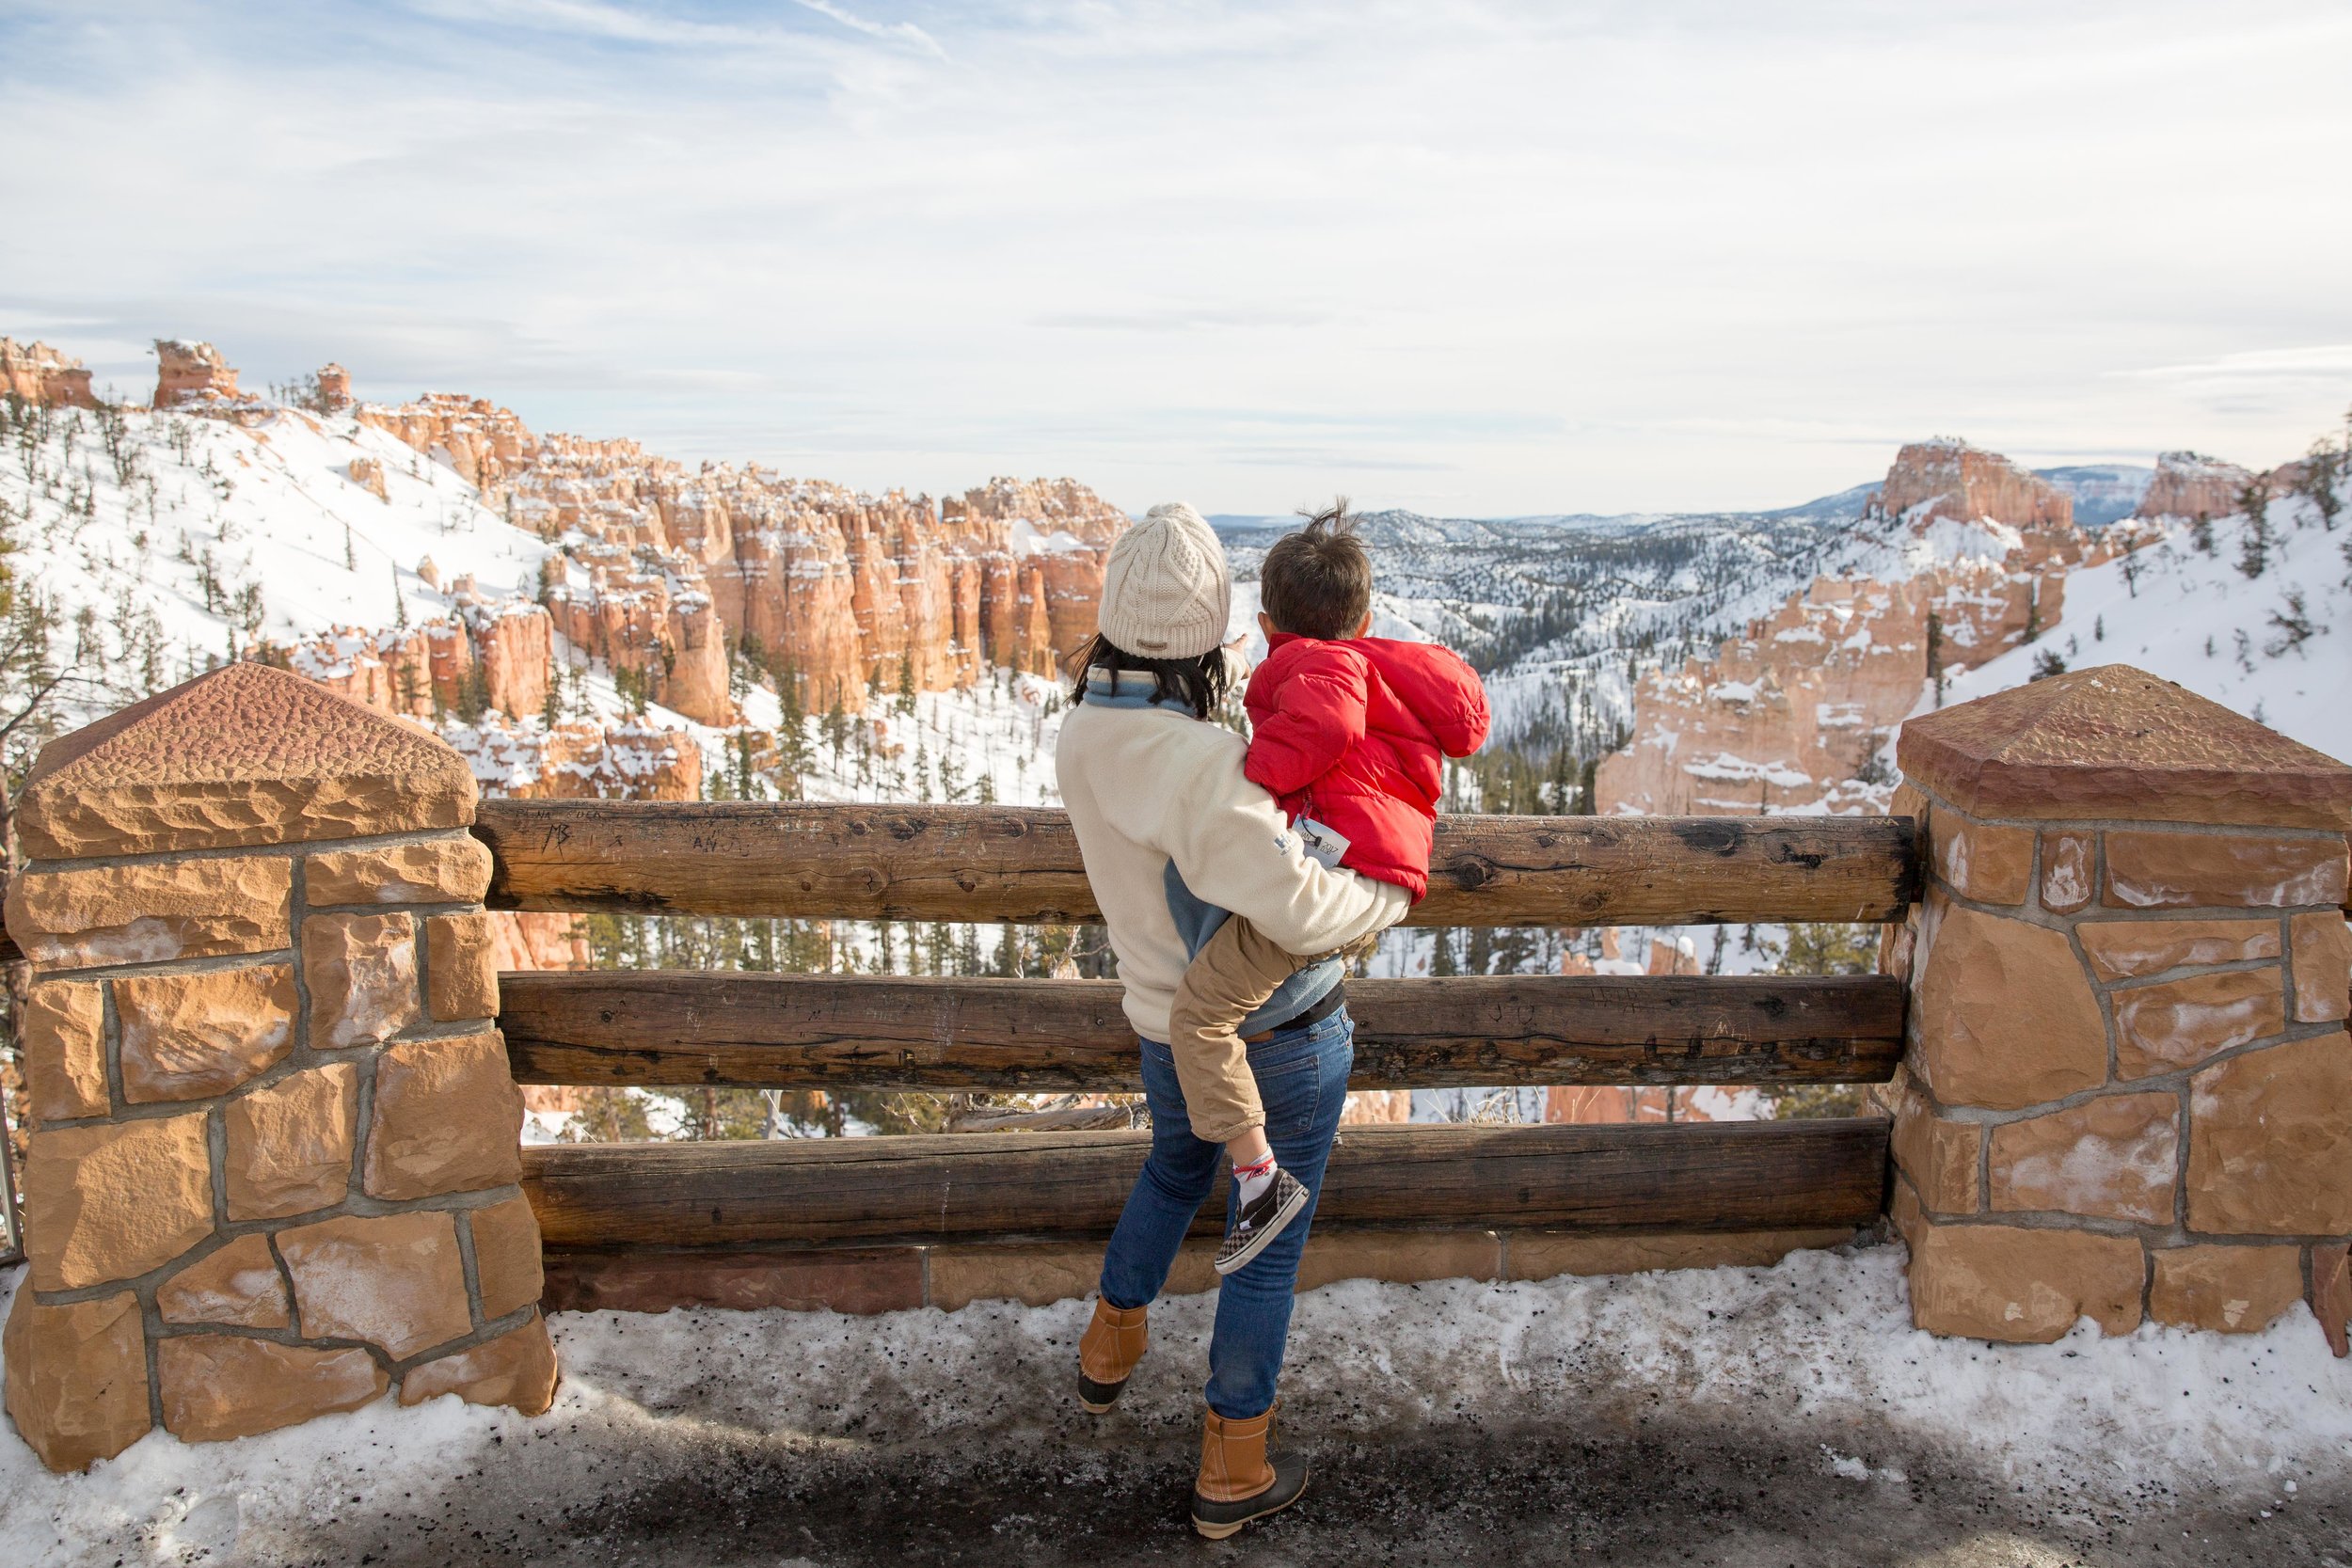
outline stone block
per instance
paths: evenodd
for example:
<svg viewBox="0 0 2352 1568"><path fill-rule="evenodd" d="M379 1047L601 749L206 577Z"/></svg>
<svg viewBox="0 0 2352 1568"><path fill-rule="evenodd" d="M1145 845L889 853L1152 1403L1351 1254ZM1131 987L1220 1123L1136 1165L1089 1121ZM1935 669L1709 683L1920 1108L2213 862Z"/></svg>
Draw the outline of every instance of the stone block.
<svg viewBox="0 0 2352 1568"><path fill-rule="evenodd" d="M339 1204L348 1196L358 1121L358 1068L342 1061L294 1073L240 1098L225 1107L226 1156L224 1166L229 1217L234 1221L289 1217Z"/></svg>
<svg viewBox="0 0 2352 1568"><path fill-rule="evenodd" d="M2169 1226L2174 1217L2181 1104L2175 1093L2106 1095L2064 1110L1993 1128L1988 1156L1990 1208L2005 1212L2055 1212Z"/></svg>
<svg viewBox="0 0 2352 1568"><path fill-rule="evenodd" d="M320 915L305 919L302 944L304 974L310 996L310 1045L317 1050L342 1049L379 1042L416 1023L420 1015L413 917L405 913L379 915Z"/></svg>
<svg viewBox="0 0 2352 1568"><path fill-rule="evenodd" d="M1851 1243L1855 1235L1850 1227L1740 1232L1639 1233L1512 1231L1504 1243L1507 1278L1534 1281L1562 1275L1594 1275L1724 1267L1770 1267L1795 1250L1825 1248Z"/></svg>
<svg viewBox="0 0 2352 1568"><path fill-rule="evenodd" d="M679 1308L821 1310L861 1315L906 1309L926 1305L923 1248L899 1247L868 1249L818 1249L786 1252L631 1249L614 1253L560 1252L547 1256L544 1307L548 1311L623 1311L655 1313Z"/></svg>
<svg viewBox="0 0 2352 1568"><path fill-rule="evenodd" d="M2086 832L2044 832L2041 844L2042 875L2040 892L2042 908L2056 913L2070 913L2088 905L2096 890L2095 863L2096 854L2095 835Z"/></svg>
<svg viewBox="0 0 2352 1568"><path fill-rule="evenodd" d="M2187 1168L2187 1221L2190 1230L2212 1235L2340 1235L2352 1230L2352 1122L2344 1113L2352 1101L2352 1041L2341 1031L2328 1036L2273 1046L2207 1068L2192 1080L2190 1143Z"/></svg>
<svg viewBox="0 0 2352 1568"><path fill-rule="evenodd" d="M121 1081L126 1101L134 1103L206 1098L225 1094L283 1059L292 1049L297 998L292 965L275 963L203 972L170 972L122 978L113 982L119 1026Z"/></svg>
<svg viewBox="0 0 2352 1568"><path fill-rule="evenodd" d="M1936 874L1954 894L1979 902L2005 905L2022 904L2032 886L2036 834L2031 829L1997 824L1971 822L1948 812L1934 818L1933 851Z"/></svg>
<svg viewBox="0 0 2352 1568"><path fill-rule="evenodd" d="M1931 905L1922 932L1926 951L1915 985L1912 1023L1918 1045L1915 1059L1939 1101L1947 1104L2015 1109L2058 1099L2106 1081L2107 1061L2106 1022L2098 1001L2064 932L1945 903L1938 897Z"/></svg>
<svg viewBox="0 0 2352 1568"><path fill-rule="evenodd" d="M157 1346L157 1369L165 1428L185 1442L222 1441L262 1433L332 1413L358 1409L384 1394L390 1379L366 1349L320 1349L229 1335L199 1333L165 1338Z"/></svg>
<svg viewBox="0 0 2352 1568"><path fill-rule="evenodd" d="M2153 1251L2149 1316L2155 1323L2216 1332L2260 1333L2298 1300L2304 1291L2300 1249L2293 1245L2238 1246L2201 1244Z"/></svg>
<svg viewBox="0 0 2352 1568"><path fill-rule="evenodd" d="M495 1018L499 1008L499 983L489 917L484 913L432 916L427 922L429 1011L436 1022Z"/></svg>
<svg viewBox="0 0 2352 1568"><path fill-rule="evenodd" d="M1981 1208L1980 1158L1983 1133L1979 1126L1937 1116L1932 1105L1903 1074L1890 1086L1894 1123L1890 1134L1890 1148L1897 1166L1909 1175L1925 1208L1938 1213L1974 1214Z"/></svg>
<svg viewBox="0 0 2352 1568"><path fill-rule="evenodd" d="M541 1239L537 1223L526 1198L519 1196L468 1213L483 1316L494 1320L541 1299L545 1288Z"/></svg>
<svg viewBox="0 0 2352 1568"><path fill-rule="evenodd" d="M1898 1171L1892 1174L1887 1220L1894 1232L1915 1253L1930 1223L1915 1192L1907 1177Z"/></svg>
<svg viewBox="0 0 2352 1568"><path fill-rule="evenodd" d="M444 1211L422 1211L379 1216L343 1216L280 1231L276 1240L292 1282L304 1338L360 1339L378 1345L396 1362L467 1335L473 1328L453 1216Z"/></svg>
<svg viewBox="0 0 2352 1568"><path fill-rule="evenodd" d="M272 951L287 947L292 863L285 856L244 856L111 865L66 871L23 873L9 880L6 902L8 929L37 969L53 970Z"/></svg>
<svg viewBox="0 0 2352 1568"><path fill-rule="evenodd" d="M31 986L19 1023L28 1108L35 1122L61 1121L103 1114L110 1108L103 1032L103 996L99 984L49 981Z"/></svg>
<svg viewBox="0 0 2352 1568"><path fill-rule="evenodd" d="M2061 1229L2031 1229L2001 1225L1926 1226L1915 1239L1909 1275L1915 1326L1932 1333L2010 1342L2046 1343L2059 1338L2086 1315L2109 1335L2128 1333L2139 1323L2146 1262L2138 1241Z"/></svg>
<svg viewBox="0 0 2352 1568"><path fill-rule="evenodd" d="M211 1323L262 1328L286 1328L292 1326L292 1306L282 1275L265 1237L256 1234L238 1237L203 1259L180 1269L156 1289L158 1313L165 1322L179 1324Z"/></svg>
<svg viewBox="0 0 2352 1568"><path fill-rule="evenodd" d="M139 1303L130 1291L56 1307L39 1304L30 1289L20 1289L13 1300L0 1351L6 1365L6 1408L20 1433L48 1469L60 1472L86 1470L95 1461L115 1456L147 1432L151 1424L147 1363Z"/></svg>
<svg viewBox="0 0 2352 1568"><path fill-rule="evenodd" d="M2217 704L2129 666L2108 665L2068 673L1908 720L1898 740L1898 764L1906 777L1972 815L2001 820L2076 820L2099 818L2344 829L2352 826L2352 768Z"/></svg>
<svg viewBox="0 0 2352 1568"><path fill-rule="evenodd" d="M2310 1248L2308 1302L2333 1355L2339 1359L2352 1354L2352 1247L2342 1242L2316 1243Z"/></svg>
<svg viewBox="0 0 2352 1568"><path fill-rule="evenodd" d="M501 1037L493 1031L457 1038L405 1041L385 1050L379 1061L363 1171L363 1189L373 1197L400 1200L514 1184L520 1180L519 1140L523 1115L522 1097L512 1081Z"/></svg>
<svg viewBox="0 0 2352 1568"><path fill-rule="evenodd" d="M29 1137L23 1197L25 1240L32 1285L43 1291L77 1289L136 1276L177 1258L214 1231L214 1213L205 1115L198 1114L39 1131Z"/></svg>
<svg viewBox="0 0 2352 1568"><path fill-rule="evenodd" d="M2110 995L2117 1024L2117 1074L2126 1081L2193 1067L2217 1053L2280 1033L2285 1027L2282 974L2276 965L2252 970L2221 972L2117 990Z"/></svg>
<svg viewBox="0 0 2352 1568"><path fill-rule="evenodd" d="M2162 909L2343 905L2346 895L2346 846L2343 838L2299 838L2140 831L2109 831L2106 835L2107 883L2104 903L2114 908Z"/></svg>
<svg viewBox="0 0 2352 1568"><path fill-rule="evenodd" d="M2292 917L2292 946L2295 985L2295 1017L2302 1022L2343 1020L2352 1011L2352 928L2342 914L2332 911L2300 914Z"/></svg>
<svg viewBox="0 0 2352 1568"><path fill-rule="evenodd" d="M527 1417L542 1415L551 1406L557 1377L556 1358L544 1320L534 1315L529 1322L480 1344L420 1365L404 1375L399 1398L407 1406L445 1394L454 1394L468 1403L512 1406Z"/></svg>
<svg viewBox="0 0 2352 1568"><path fill-rule="evenodd" d="M1304 1291L1343 1280L1363 1279L1407 1283L1456 1278L1491 1281L1502 1276L1502 1241L1497 1232L1477 1229L1398 1230L1330 1228L1312 1231L1302 1255L1295 1289Z"/></svg>
<svg viewBox="0 0 2352 1568"><path fill-rule="evenodd" d="M2076 934L2097 977L2108 981L2153 975L2176 967L2206 966L2279 958L2280 953L2279 924L2275 918L2088 921L2076 927Z"/></svg>
<svg viewBox="0 0 2352 1568"><path fill-rule="evenodd" d="M36 860L350 837L468 825L479 791L465 762L437 738L329 692L318 684L262 664L239 661L149 699L43 747L26 781L16 816L26 854Z"/></svg>
<svg viewBox="0 0 2352 1568"><path fill-rule="evenodd" d="M494 863L488 846L462 832L440 838L395 846L323 851L310 855L305 862L306 902L310 908L419 902L478 903L487 890Z"/></svg>

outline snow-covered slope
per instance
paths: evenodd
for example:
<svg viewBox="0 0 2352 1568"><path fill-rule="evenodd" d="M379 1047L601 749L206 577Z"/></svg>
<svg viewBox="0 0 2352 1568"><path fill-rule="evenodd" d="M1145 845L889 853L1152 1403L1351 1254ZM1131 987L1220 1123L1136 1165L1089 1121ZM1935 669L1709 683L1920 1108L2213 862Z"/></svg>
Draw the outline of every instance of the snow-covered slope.
<svg viewBox="0 0 2352 1568"><path fill-rule="evenodd" d="M2234 515L2211 525L2212 549L2200 549L2192 525L2172 522L2161 543L2067 578L2064 621L2039 644L2015 649L1948 682L1947 705L2026 683L2053 656L2076 668L2106 663L2128 663L2194 690L2336 758L2352 758L2352 705L2345 688L2352 675L2351 525L2328 531L2309 500L2291 496L2269 506L2267 560L2257 577L2242 570L2249 519Z"/></svg>

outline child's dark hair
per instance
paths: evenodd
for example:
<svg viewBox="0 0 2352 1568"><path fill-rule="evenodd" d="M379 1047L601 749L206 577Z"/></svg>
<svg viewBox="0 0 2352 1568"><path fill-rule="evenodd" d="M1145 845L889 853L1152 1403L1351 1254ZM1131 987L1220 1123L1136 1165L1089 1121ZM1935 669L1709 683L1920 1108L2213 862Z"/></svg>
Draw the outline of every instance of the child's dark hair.
<svg viewBox="0 0 2352 1568"><path fill-rule="evenodd" d="M1223 648L1213 648L1207 655L1187 658L1157 658L1130 654L1098 633L1087 641L1065 663L1076 682L1072 700L1083 703L1092 673L1129 671L1151 673L1154 678L1153 703L1190 708L1197 719L1208 720L1223 702L1232 677Z"/></svg>
<svg viewBox="0 0 2352 1568"><path fill-rule="evenodd" d="M1327 509L1312 515L1304 530L1283 536L1269 548L1260 567L1260 601L1277 631L1323 640L1353 637L1372 606L1372 567L1343 497Z"/></svg>

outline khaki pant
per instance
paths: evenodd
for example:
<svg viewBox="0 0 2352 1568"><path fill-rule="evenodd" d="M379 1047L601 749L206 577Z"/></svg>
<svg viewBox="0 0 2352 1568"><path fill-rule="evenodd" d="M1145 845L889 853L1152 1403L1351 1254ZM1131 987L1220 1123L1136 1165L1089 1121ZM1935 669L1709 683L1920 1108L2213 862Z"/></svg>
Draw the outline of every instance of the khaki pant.
<svg viewBox="0 0 2352 1568"><path fill-rule="evenodd" d="M1263 1105L1237 1028L1249 1012L1265 1003L1283 979L1328 955L1300 957L1286 952L1240 915L1230 916L1189 963L1171 1006L1169 1043L1193 1134L1221 1144L1264 1123ZM1370 948L1375 938L1347 948L1344 957Z"/></svg>

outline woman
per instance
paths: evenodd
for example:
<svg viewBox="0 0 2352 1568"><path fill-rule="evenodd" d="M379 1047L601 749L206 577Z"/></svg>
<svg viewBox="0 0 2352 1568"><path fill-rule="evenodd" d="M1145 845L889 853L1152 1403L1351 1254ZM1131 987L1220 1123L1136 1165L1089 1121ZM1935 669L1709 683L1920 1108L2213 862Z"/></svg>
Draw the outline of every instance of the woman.
<svg viewBox="0 0 2352 1568"><path fill-rule="evenodd" d="M1398 920L1408 899L1401 888L1325 867L1310 856L1270 795L1243 777L1244 740L1210 721L1226 689L1230 577L1219 541L1189 506L1160 505L1116 542L1106 570L1097 636L1084 651L1076 703L1058 736L1057 777L1120 968L1126 1014L1141 1038L1144 1086L1153 1126L1152 1148L1106 1251L1094 1317L1081 1342L1080 1402L1095 1414L1109 1410L1146 1347L1146 1316L1222 1164L1222 1146L1193 1136L1167 1040L1170 1002L1191 957L1232 911L1292 954L1330 954ZM1211 1351L1201 1461L1191 1507L1198 1530L1219 1539L1296 1499L1307 1480L1303 1461L1267 1458L1266 1444L1300 1257L1344 1101L1354 1027L1342 1000L1343 963L1335 957L1302 969L1242 1026L1277 1159L1311 1195L1305 1212L1221 1285Z"/></svg>

